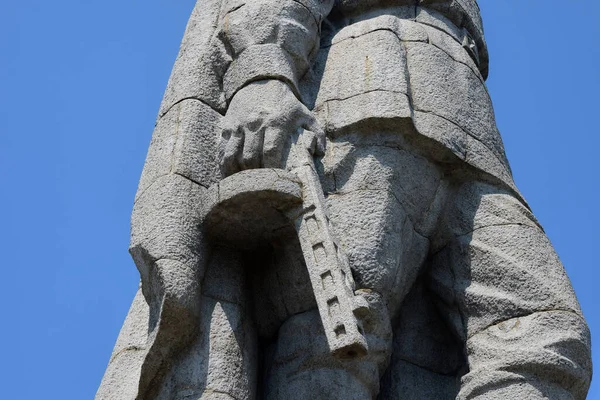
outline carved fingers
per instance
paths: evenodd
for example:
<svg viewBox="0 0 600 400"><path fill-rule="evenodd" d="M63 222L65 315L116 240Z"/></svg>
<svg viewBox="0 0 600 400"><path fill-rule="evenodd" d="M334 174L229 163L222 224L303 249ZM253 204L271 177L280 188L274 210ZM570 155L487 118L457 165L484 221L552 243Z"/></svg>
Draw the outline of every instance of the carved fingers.
<svg viewBox="0 0 600 400"><path fill-rule="evenodd" d="M323 155L326 147L326 136L325 132L310 111L306 109L304 115L302 115L300 127L304 129L304 143L311 154L318 156Z"/></svg>
<svg viewBox="0 0 600 400"><path fill-rule="evenodd" d="M236 157L243 143L243 139L241 131L236 130L232 132L232 130L225 127L222 131L222 135L219 144L219 149L220 165L223 175L227 176L233 173L238 169Z"/></svg>
<svg viewBox="0 0 600 400"><path fill-rule="evenodd" d="M278 127L268 127L265 131L265 136L263 152L263 163L262 167L271 168L281 168L284 156L284 150L286 147L286 143L289 136Z"/></svg>
<svg viewBox="0 0 600 400"><path fill-rule="evenodd" d="M289 134L282 127L276 126L261 126L259 130L254 131L240 127L224 130L222 137L221 144L223 148L221 162L221 168L224 176L228 176L232 174L246 169L263 168L281 168L283 163L284 156L284 152L288 144Z"/></svg>
<svg viewBox="0 0 600 400"><path fill-rule="evenodd" d="M251 84L238 92L232 101L223 122L219 147L219 156L221 169L224 176L228 176L241 170L259 168L283 168L290 145L292 135L300 129L308 131L304 136L307 148L314 154L322 154L325 146L325 133L312 114L295 96L291 90L285 83L277 81L263 81Z"/></svg>
<svg viewBox="0 0 600 400"><path fill-rule="evenodd" d="M255 131L247 129L244 130L244 141L241 159L239 162L241 169L250 169L262 167L262 158L265 127L261 126Z"/></svg>

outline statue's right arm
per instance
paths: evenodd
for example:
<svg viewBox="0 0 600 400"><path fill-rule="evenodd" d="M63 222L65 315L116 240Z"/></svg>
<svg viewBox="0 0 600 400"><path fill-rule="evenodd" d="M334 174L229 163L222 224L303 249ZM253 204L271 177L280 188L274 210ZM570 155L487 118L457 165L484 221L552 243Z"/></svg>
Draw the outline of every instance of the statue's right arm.
<svg viewBox="0 0 600 400"><path fill-rule="evenodd" d="M206 263L207 252L197 211L205 190L218 178L211 168L210 142L216 127L220 126L222 108L215 108L213 98L208 95L221 85L214 83L209 90L204 86L213 81L202 75L214 69L221 78L226 109L225 123L237 132L252 126L252 120L243 116L262 114L265 135L276 139L296 124L320 133L310 113L298 99L297 83L306 71L319 46L320 24L331 8L333 0L251 0L246 3L223 0L212 44L201 44L196 41L209 26L208 12L199 11L205 4L198 4L185 37L165 100L168 106L161 109L136 197L132 217L130 250L141 276L143 293L150 307L149 336L140 377L138 398L142 399L159 384L155 379L164 373L163 368L197 334L201 299L201 284ZM213 48L226 57L214 59L211 52Z"/></svg>
<svg viewBox="0 0 600 400"><path fill-rule="evenodd" d="M334 0L257 0L244 3L236 0L228 2L227 10L221 19L218 34L231 59L223 78L223 89L228 107L223 124L223 138L221 144L221 168L225 176L243 169L263 167L278 167L281 161L284 142L295 129L302 128L315 132L321 148L324 144L324 134L312 115L300 100L298 83L308 70L319 48L321 24L333 6Z"/></svg>
<svg viewBox="0 0 600 400"><path fill-rule="evenodd" d="M320 44L321 23L331 10L334 0L255 0L249 1L227 0L226 12L220 22L219 37L225 45L232 59L223 78L223 86L228 104L236 93L251 82L264 79L276 79L286 83L298 95L298 81L308 70Z"/></svg>

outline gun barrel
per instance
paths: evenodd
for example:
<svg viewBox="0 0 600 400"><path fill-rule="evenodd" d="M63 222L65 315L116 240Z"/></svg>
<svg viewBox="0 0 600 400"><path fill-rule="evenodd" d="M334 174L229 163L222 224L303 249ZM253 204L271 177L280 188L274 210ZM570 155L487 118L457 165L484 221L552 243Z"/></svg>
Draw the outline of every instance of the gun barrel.
<svg viewBox="0 0 600 400"><path fill-rule="evenodd" d="M340 358L354 358L367 355L368 347L361 320L358 316L363 314L369 308L365 299L354 294L354 283L347 259L330 229L322 186L315 168L314 159L302 142L302 134L299 134L292 148L294 163L292 170L297 175L303 186L303 211L296 221L296 227L318 308L330 349L333 355Z"/></svg>

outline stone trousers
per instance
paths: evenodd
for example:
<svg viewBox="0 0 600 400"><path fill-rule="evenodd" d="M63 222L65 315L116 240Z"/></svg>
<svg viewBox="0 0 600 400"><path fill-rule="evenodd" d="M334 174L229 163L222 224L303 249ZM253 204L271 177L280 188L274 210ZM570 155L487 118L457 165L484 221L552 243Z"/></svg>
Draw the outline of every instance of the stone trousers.
<svg viewBox="0 0 600 400"><path fill-rule="evenodd" d="M399 399L441 399L572 398L561 386L584 390L589 334L566 274L551 245L530 210L516 194L478 173L454 174L404 143L398 135L381 133L332 139L322 162L322 173L332 227L348 256L359 291L368 301L372 310L365 323L370 355L358 360L337 360L330 356L320 320L307 282L297 283L299 273L278 275L276 279L260 277L267 290L260 292L272 302L258 302L257 307L270 316L283 313L279 319L259 318L248 308L248 291L234 288L249 286L244 277L231 268L244 262L228 251L214 258L204 280L203 333L186 359L174 371L172 389L176 399ZM419 304L405 302L417 286L441 323L430 323ZM259 350L265 355L257 367L259 337L270 330L275 332L272 341ZM288 260L277 264L277 270L303 268ZM451 343L449 352L436 351L445 340ZM286 304L280 313L273 304Z"/></svg>
<svg viewBox="0 0 600 400"><path fill-rule="evenodd" d="M357 286L365 290L373 312L366 323L370 355L358 361L341 361L330 358L316 311L292 316L281 328L271 369L267 378L266 399L312 398L343 399L400 398L404 399L473 398L571 398L555 378L565 373L568 387L581 386L585 390L585 368L579 368L587 359L588 332L569 281L550 243L530 210L515 194L475 173L445 174L442 168L394 135L368 133L331 141L323 162L329 212L333 227L349 257ZM451 366L445 354L421 351L431 333L416 337L410 334L411 310L401 310L405 299L417 280L424 283L427 296L442 319L443 335L452 336L456 358ZM411 362L444 375L454 374L458 383L454 388L437 384L424 385L422 376L405 374L404 363ZM386 370L385 389L380 394L380 382ZM405 353L396 355L390 364L392 352Z"/></svg>

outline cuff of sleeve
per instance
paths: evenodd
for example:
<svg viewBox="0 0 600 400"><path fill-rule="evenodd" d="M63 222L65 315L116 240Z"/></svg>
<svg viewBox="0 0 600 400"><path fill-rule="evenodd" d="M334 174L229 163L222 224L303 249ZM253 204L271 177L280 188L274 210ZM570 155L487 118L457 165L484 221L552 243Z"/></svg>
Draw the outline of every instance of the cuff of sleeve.
<svg viewBox="0 0 600 400"><path fill-rule="evenodd" d="M295 63L290 56L282 48L275 44L266 44L262 45L255 45L247 48L232 62L223 79L223 88L228 102L240 89L250 82L263 79L277 79L288 83L296 95L298 95Z"/></svg>

